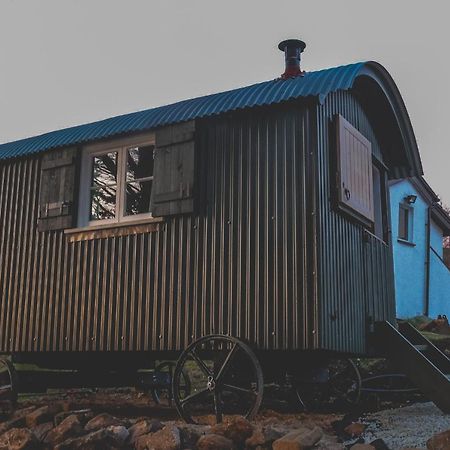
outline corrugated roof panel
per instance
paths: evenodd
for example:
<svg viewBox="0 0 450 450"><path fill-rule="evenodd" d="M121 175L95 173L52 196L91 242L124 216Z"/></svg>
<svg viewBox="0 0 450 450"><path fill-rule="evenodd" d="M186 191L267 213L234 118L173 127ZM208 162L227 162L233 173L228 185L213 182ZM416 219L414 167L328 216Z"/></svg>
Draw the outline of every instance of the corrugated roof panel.
<svg viewBox="0 0 450 450"><path fill-rule="evenodd" d="M173 104L119 116L92 123L55 131L38 136L24 139L0 145L0 159L14 158L59 147L79 144L94 141L124 134L148 130L164 125L210 116L230 111L258 106L274 104L298 98L312 96L318 96L323 100L330 92L349 89L363 67L366 63L358 63L314 72L308 72L304 76L286 80L277 79L229 91L183 101Z"/></svg>

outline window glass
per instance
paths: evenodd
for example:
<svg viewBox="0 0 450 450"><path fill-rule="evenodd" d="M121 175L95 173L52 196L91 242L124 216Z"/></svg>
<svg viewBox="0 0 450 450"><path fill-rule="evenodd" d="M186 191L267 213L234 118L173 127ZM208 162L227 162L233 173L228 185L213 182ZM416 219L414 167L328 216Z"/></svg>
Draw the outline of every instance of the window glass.
<svg viewBox="0 0 450 450"><path fill-rule="evenodd" d="M97 185L98 186L103 186L117 183L117 152L112 152L102 155L98 155L93 157L92 171L92 181L91 186Z"/></svg>
<svg viewBox="0 0 450 450"><path fill-rule="evenodd" d="M116 186L107 186L109 187L95 189L91 189L90 210L90 220L102 220L115 218L116 206Z"/></svg>
<svg viewBox="0 0 450 450"><path fill-rule="evenodd" d="M153 169L154 159L153 154L154 146L144 146L142 147L134 147L127 150L127 181L132 181L149 177L153 176Z"/></svg>
<svg viewBox="0 0 450 450"><path fill-rule="evenodd" d="M399 224L398 237L401 239L406 240L410 240L409 229L410 231L410 208L403 204L399 204Z"/></svg>
<svg viewBox="0 0 450 450"><path fill-rule="evenodd" d="M149 212L150 208L150 199L152 184L152 180L146 181L140 181L129 183L127 183L126 200L126 215L132 215L144 213Z"/></svg>
<svg viewBox="0 0 450 450"><path fill-rule="evenodd" d="M142 146L127 149L126 157L127 161L125 203L125 207L124 214L128 216L150 212L150 201L153 176L154 154L154 146Z"/></svg>
<svg viewBox="0 0 450 450"><path fill-rule="evenodd" d="M116 212L117 171L118 156L117 152L111 152L101 155L94 155L92 158L92 168L90 190L90 220L102 220L115 218Z"/></svg>

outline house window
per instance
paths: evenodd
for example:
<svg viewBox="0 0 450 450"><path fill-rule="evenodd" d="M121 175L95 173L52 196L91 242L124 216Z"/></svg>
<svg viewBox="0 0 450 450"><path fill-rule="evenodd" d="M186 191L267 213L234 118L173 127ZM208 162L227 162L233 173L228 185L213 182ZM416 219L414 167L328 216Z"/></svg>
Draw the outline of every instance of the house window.
<svg viewBox="0 0 450 450"><path fill-rule="evenodd" d="M413 208L403 203L399 203L399 215L398 238L401 240L411 242L413 241Z"/></svg>
<svg viewBox="0 0 450 450"><path fill-rule="evenodd" d="M85 151L82 170L81 188L79 225L97 225L136 220L151 217L151 200L154 171L154 142L142 142L131 145L116 146L112 148L94 147Z"/></svg>

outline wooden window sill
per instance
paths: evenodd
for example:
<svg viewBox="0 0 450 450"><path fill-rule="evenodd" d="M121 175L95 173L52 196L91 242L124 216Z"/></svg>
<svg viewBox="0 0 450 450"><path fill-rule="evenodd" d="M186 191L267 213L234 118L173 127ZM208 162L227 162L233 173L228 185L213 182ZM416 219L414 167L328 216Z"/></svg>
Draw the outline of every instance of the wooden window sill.
<svg viewBox="0 0 450 450"><path fill-rule="evenodd" d="M122 236L152 232L158 231L163 220L162 218L148 218L148 219L126 222L106 224L67 229L63 232L68 235L69 242L74 242Z"/></svg>

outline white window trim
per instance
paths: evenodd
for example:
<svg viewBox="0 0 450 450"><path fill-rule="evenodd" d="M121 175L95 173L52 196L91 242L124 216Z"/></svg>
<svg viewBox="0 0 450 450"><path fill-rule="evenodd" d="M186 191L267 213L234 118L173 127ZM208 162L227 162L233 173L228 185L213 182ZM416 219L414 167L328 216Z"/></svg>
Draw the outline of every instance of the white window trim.
<svg viewBox="0 0 450 450"><path fill-rule="evenodd" d="M400 237L399 229L398 231L397 229L398 239L401 242L410 243L414 243L414 207L411 205L409 205L404 202L400 202L399 205L399 216L400 214L400 210L406 210L408 214L408 223L407 232L408 234L407 239Z"/></svg>
<svg viewBox="0 0 450 450"><path fill-rule="evenodd" d="M79 199L77 227L95 227L103 225L110 225L127 223L140 222L144 219L152 219L152 212L126 216L123 214L125 201L126 169L126 149L136 146L142 146L155 145L155 137L153 133L137 137L117 139L112 141L91 145L84 147L82 152ZM117 152L118 156L117 167L116 211L115 218L99 220L89 220L90 216L90 194L91 186L92 156L111 152Z"/></svg>

